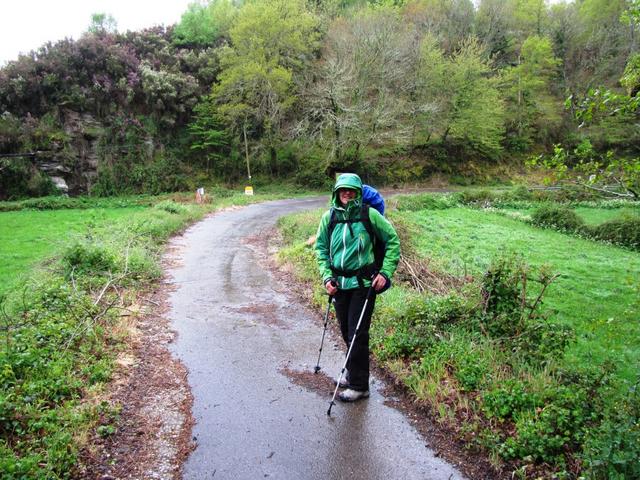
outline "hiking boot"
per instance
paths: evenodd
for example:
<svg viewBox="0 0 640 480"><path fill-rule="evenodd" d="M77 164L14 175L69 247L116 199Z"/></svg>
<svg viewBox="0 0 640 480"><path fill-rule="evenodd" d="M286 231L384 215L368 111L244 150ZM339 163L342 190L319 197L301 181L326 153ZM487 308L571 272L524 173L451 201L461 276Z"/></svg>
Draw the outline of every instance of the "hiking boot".
<svg viewBox="0 0 640 480"><path fill-rule="evenodd" d="M364 391L360 391L351 389L352 388L347 388L347 389L339 393L338 396L339 399L344 402L354 402L361 399L368 398L369 396L369 390Z"/></svg>

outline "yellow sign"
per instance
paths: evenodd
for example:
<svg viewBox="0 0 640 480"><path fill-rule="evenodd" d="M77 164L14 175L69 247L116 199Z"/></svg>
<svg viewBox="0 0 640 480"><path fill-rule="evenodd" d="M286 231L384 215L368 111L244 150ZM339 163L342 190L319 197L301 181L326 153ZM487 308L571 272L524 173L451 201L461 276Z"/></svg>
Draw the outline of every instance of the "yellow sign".
<svg viewBox="0 0 640 480"><path fill-rule="evenodd" d="M245 195L254 195L253 188L252 186L246 186L245 189Z"/></svg>

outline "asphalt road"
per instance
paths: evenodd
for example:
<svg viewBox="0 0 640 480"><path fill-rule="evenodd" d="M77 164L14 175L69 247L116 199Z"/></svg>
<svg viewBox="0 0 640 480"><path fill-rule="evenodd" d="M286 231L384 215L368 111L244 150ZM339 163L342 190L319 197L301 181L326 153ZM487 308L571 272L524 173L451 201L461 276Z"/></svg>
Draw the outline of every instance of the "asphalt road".
<svg viewBox="0 0 640 480"><path fill-rule="evenodd" d="M189 369L188 381L194 396L193 416L196 422L193 432L197 447L184 466L184 479L367 479L464 479L455 468L433 455L415 430L399 412L384 404L380 381L373 379L370 399L354 404L336 404L329 418L326 413L332 391L322 395L293 384L282 372L283 367L301 371L314 369L321 330L315 317L319 314L308 310L282 291L282 285L260 266L255 251L242 239L266 231L281 215L328 204L326 198L269 202L216 214L193 226L174 242L176 264L169 273L176 288L170 299L170 320L178 335L172 351ZM339 372L345 353L335 339L329 339L323 352L322 370L332 374Z"/></svg>

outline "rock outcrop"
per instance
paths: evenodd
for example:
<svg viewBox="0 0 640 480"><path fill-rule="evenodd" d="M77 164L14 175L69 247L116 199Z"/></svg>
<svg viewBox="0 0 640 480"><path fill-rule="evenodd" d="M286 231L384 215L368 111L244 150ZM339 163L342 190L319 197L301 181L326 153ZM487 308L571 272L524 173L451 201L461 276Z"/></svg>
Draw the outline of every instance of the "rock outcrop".
<svg viewBox="0 0 640 480"><path fill-rule="evenodd" d="M73 195L88 193L97 176L99 157L98 145L100 137L104 131L104 126L90 114L71 111L65 111L63 128L67 138L65 142L53 142L50 151L36 153L36 164L39 169L48 175L60 191Z"/></svg>

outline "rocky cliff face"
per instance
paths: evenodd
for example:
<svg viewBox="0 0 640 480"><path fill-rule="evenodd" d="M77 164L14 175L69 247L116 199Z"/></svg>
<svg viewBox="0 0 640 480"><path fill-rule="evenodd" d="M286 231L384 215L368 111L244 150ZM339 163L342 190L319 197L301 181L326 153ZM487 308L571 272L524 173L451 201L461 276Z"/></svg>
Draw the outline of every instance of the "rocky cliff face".
<svg viewBox="0 0 640 480"><path fill-rule="evenodd" d="M65 111L63 128L68 140L63 143L59 142L53 143L50 152L39 152L36 156L36 163L38 168L49 176L60 191L72 195L88 193L96 178L99 160L98 147L99 139L104 129L103 125L90 114L70 111Z"/></svg>

